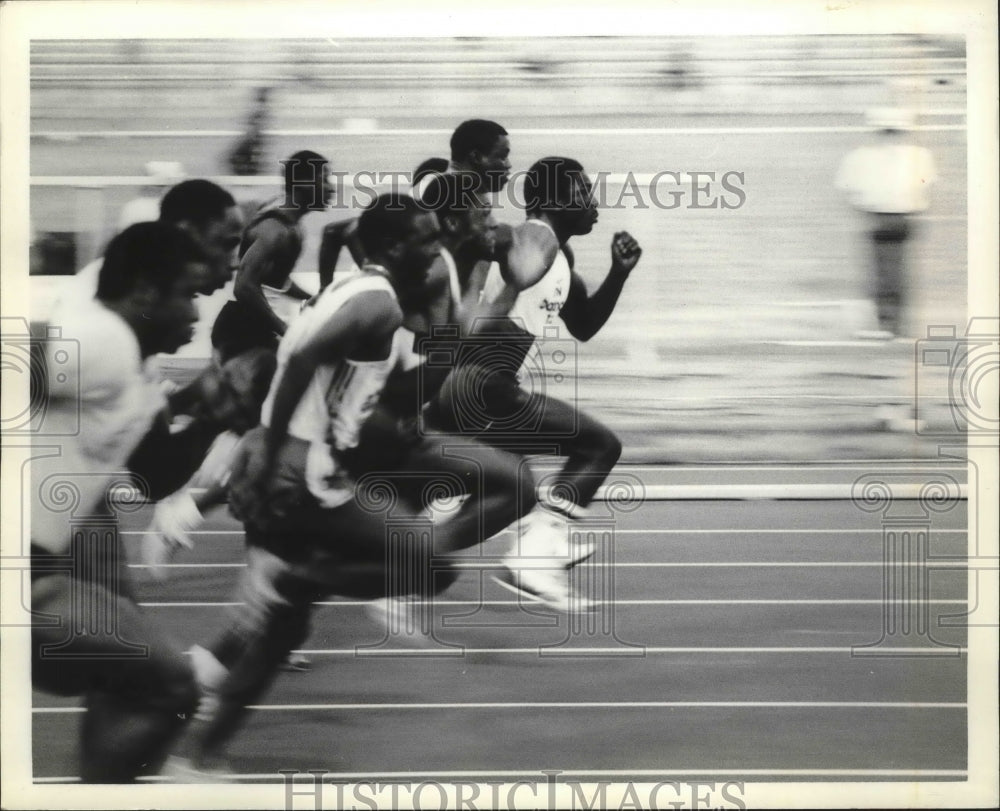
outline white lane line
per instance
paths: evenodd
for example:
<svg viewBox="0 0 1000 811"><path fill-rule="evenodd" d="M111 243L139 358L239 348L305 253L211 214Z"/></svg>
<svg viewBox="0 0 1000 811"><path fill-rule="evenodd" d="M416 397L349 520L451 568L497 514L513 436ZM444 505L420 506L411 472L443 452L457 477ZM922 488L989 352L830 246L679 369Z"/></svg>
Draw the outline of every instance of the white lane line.
<svg viewBox="0 0 1000 811"><path fill-rule="evenodd" d="M646 708L826 708L921 709L967 709L966 702L902 702L818 701L814 702L746 701L600 701L596 702L488 702L407 704L403 703L256 705L251 708L266 711L297 710L368 710L391 709L395 710L476 709L623 709Z"/></svg>
<svg viewBox="0 0 1000 811"><path fill-rule="evenodd" d="M241 529L197 529L188 534L192 536L205 535L246 535L245 531ZM126 538L132 536L155 535L161 534L154 529L123 529L117 533Z"/></svg>
<svg viewBox="0 0 1000 811"><path fill-rule="evenodd" d="M234 529L232 530L194 530L189 534L193 536L229 536L236 535L241 536L245 534L244 529ZM160 534L159 532L151 530L122 530L118 534L125 537L134 536L143 536Z"/></svg>
<svg viewBox="0 0 1000 811"><path fill-rule="evenodd" d="M706 654L719 655L742 654L823 654L852 655L857 647L809 646L777 647L683 647L641 646L644 655L699 655ZM462 646L460 650L465 654L528 655L539 656L544 650L554 657L567 656L621 656L621 648L565 647L557 649L535 647L475 648ZM296 651L305 655L362 657L369 656L427 656L427 649L409 648L367 649L360 652L356 647L337 649L303 649ZM967 653L967 648L960 646L943 647L931 646L915 647L892 647L893 654L900 656L929 657L956 657Z"/></svg>
<svg viewBox="0 0 1000 811"><path fill-rule="evenodd" d="M746 561L724 562L620 562L616 561L612 563L603 563L599 565L620 568L822 568L883 568L887 564L883 561L845 562L840 561L820 562L768 562ZM960 569L985 568L976 566L976 561L967 559L953 560L932 559L924 561L893 562L892 567L917 567L929 569L951 568ZM193 569L246 568L246 563L207 563L127 564L127 568L136 569L163 568ZM498 557L494 558L483 557L473 560L453 563L454 568L463 569L497 568L506 565L505 558Z"/></svg>
<svg viewBox="0 0 1000 811"><path fill-rule="evenodd" d="M840 568L885 568L886 564L882 561L866 562L674 562L619 562L599 564L623 569L640 568ZM948 569L963 571L990 567L973 565L968 561L917 561L892 563L893 568ZM224 568L239 569L246 568L246 563L166 563L164 564L128 564L126 568L135 569L168 568L173 569L220 569ZM501 568L507 565L504 558L485 559L451 564L456 569L473 570Z"/></svg>
<svg viewBox="0 0 1000 811"><path fill-rule="evenodd" d="M819 534L851 535L856 534L877 534L881 536L884 532L883 528L848 528L814 529L803 528L789 529L750 529L740 528L700 529L696 528L686 529L682 528L668 529L616 529L614 534L713 534L736 535L773 535L791 534L805 536ZM945 529L932 528L928 531L931 535L950 534L967 534L969 530L965 528ZM512 532L511 529L503 532Z"/></svg>
<svg viewBox="0 0 1000 811"><path fill-rule="evenodd" d="M246 568L246 563L241 562L239 563L175 563L153 564L127 564L127 568L134 569L167 568L190 569L242 568Z"/></svg>
<svg viewBox="0 0 1000 811"><path fill-rule="evenodd" d="M233 602L141 602L137 603L140 607L153 608L171 608L175 607L196 608L214 608L237 607L245 605L246 603L239 601ZM318 606L318 603L313 604Z"/></svg>
<svg viewBox="0 0 1000 811"><path fill-rule="evenodd" d="M249 709L260 711L318 711L451 710L465 710L584 709L614 709L618 710L691 708L704 709L727 708L755 709L759 708L776 709L822 708L831 709L967 709L966 702L888 702L836 701L633 701L598 701L594 702L506 702L410 703L328 703L261 705L249 705ZM32 713L47 714L68 714L85 712L83 707L32 708Z"/></svg>
<svg viewBox="0 0 1000 811"><path fill-rule="evenodd" d="M968 601L964 599L913 599L894 600L872 599L665 599L636 599L632 600L616 599L611 601L591 600L594 605L612 604L618 606L696 605L700 606L721 605L797 605L887 605L891 604L910 605L914 604L931 605L966 605ZM516 607L522 605L516 600L436 600L428 601L433 606L473 607L482 606L502 607L507 606ZM163 608L240 607L244 602L192 602L175 601L171 602L138 602L141 607ZM363 607L371 605L370 601L356 600L313 601L312 606L323 607Z"/></svg>
<svg viewBox="0 0 1000 811"><path fill-rule="evenodd" d="M892 468L894 472L911 472L915 475L932 474L944 471L966 472L969 466L953 464L937 464L932 460L912 460L908 461L892 460L831 460L822 464L789 464L775 463L745 464L720 462L695 465L664 465L620 464L611 472L626 473L640 471L651 471L673 474L693 472L734 473L745 471L765 471L790 470L798 472L825 470L835 470L839 472L852 469L867 471L874 467L878 467L880 472L886 467ZM539 464L531 469L542 471L558 471L561 467L550 464ZM733 395L732 399L740 399Z"/></svg>
<svg viewBox="0 0 1000 811"><path fill-rule="evenodd" d="M871 133L871 127L863 125L818 125L812 126L712 127L606 128L520 128L508 130L512 136L605 137L674 135L742 135L860 133ZM81 138L235 138L245 133L238 130L46 130L29 133L34 138L57 140ZM349 137L380 136L397 137L450 136L452 131L438 128L324 128L307 129L280 129L263 131L263 135L275 137ZM965 131L965 124L927 124L911 127L911 131Z"/></svg>
<svg viewBox="0 0 1000 811"><path fill-rule="evenodd" d="M628 136L675 135L715 135L801 134L850 133L871 133L871 127L863 125L817 125L809 126L714 127L610 128L584 128L569 130L560 128L511 130L512 135L533 135L565 137L575 135L598 137L606 135L610 137ZM962 131L966 129L965 124L928 124L911 127L911 131Z"/></svg>
<svg viewBox="0 0 1000 811"><path fill-rule="evenodd" d="M883 568L888 565L885 561L846 562L840 561L818 562L752 562L748 561L718 562L618 562L609 563L601 563L602 566L611 565L620 568L751 568ZM973 562L968 560L941 560L930 559L923 561L892 562L891 567L916 567L929 569L946 568L956 568L961 569L970 568ZM464 564L456 564L456 568L463 568Z"/></svg>
<svg viewBox="0 0 1000 811"><path fill-rule="evenodd" d="M860 492L852 482L831 482L811 484L661 484L643 485L637 493L621 492L614 484L600 487L594 500L614 503L618 500L628 503L632 501L692 501L783 500L828 501L851 501ZM931 483L913 482L891 483L891 495L894 501L921 499L930 494ZM968 484L957 482L953 492L946 495L958 500L968 500ZM549 488L538 488L542 498L547 495Z"/></svg>
<svg viewBox="0 0 1000 811"><path fill-rule="evenodd" d="M822 393L816 394L797 392L793 394L766 394L748 393L744 395L712 395L711 405L707 404L705 395L682 395L662 394L649 395L644 402L637 396L630 399L633 406L636 402L702 403L701 411L720 410L725 407L753 402L767 403L784 401L818 403L871 403L873 407L879 405L871 394ZM625 359L620 356L595 360L592 367L586 371L595 378L602 374L609 376L629 375L650 378L669 377L671 373L649 368L638 368L626 371L620 367ZM880 340L795 340L763 339L747 343L770 347L777 345L819 347L856 347L868 349L886 344ZM943 406L948 402L945 396L931 393L916 393L914 398ZM588 374L578 376L581 380L586 379ZM885 468L880 467L877 472L884 472ZM904 468L897 472L909 472Z"/></svg>
<svg viewBox="0 0 1000 811"><path fill-rule="evenodd" d="M712 501L765 500L850 501L857 493L857 488L851 483L830 482L811 484L659 484L643 485L633 493L631 483L606 485L599 488L595 496L595 501L626 504L662 501ZM920 499L933 494L927 492L931 483L904 482L891 484L891 496L895 501ZM960 500L968 500L968 484L956 483L955 492L942 495ZM551 488L538 488L539 495L542 499L547 496ZM126 486L122 486L121 491L131 490Z"/></svg>
<svg viewBox="0 0 1000 811"><path fill-rule="evenodd" d="M807 340L763 340L759 343L770 345L804 347L861 347L884 346L891 345L885 340L877 338L866 339L855 339L833 340L826 339L822 340L813 339ZM863 396L856 396L851 398L844 396L844 399L863 399ZM796 395L801 399L807 399L811 395ZM827 395L812 395L812 397L824 397ZM842 395L828 395L831 397L835 396L839 397ZM926 399L935 399L929 397Z"/></svg>
<svg viewBox="0 0 1000 811"><path fill-rule="evenodd" d="M877 534L881 536L883 528L868 528L846 529L842 528L826 529L749 529L742 528L718 529L616 529L615 535L672 534L713 534L736 535L759 534L793 534L806 536L816 534ZM193 536L244 535L244 530L196 530L189 533ZM929 530L931 535L952 534L968 534L968 529L934 529ZM159 534L155 531L147 530L140 531L125 530L118 533L123 536L141 536ZM512 529L506 529L497 535L514 533Z"/></svg>
<svg viewBox="0 0 1000 811"><path fill-rule="evenodd" d="M695 767L690 769L656 769L558 770L558 782L563 785L568 780L584 780L591 782L597 777L614 778L634 777L639 778L673 777L696 775L727 777L795 777L803 780L828 778L887 779L938 779L963 780L968 778L967 770L875 769L742 769L738 768L708 769ZM444 780L472 780L477 782L492 779L530 778L539 784L545 783L538 767L521 770L385 772L355 772L351 773L325 772L322 777L325 783L372 781L385 782L403 780L421 781L436 778ZM287 784L287 775L274 773L227 774L227 782L269 782ZM78 776L34 777L35 784L55 784L81 782ZM316 776L308 772L300 772L291 776L294 782L305 781L314 784ZM147 783L174 782L169 778L158 776L141 776L137 781Z"/></svg>

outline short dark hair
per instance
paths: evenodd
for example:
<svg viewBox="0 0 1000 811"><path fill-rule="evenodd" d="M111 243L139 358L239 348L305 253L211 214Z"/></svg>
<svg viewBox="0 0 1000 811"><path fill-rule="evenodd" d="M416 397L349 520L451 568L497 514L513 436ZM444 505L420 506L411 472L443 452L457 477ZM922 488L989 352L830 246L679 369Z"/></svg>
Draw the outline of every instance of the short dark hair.
<svg viewBox="0 0 1000 811"><path fill-rule="evenodd" d="M508 134L506 130L496 122L480 119L472 119L461 123L455 130L450 138L451 160L456 161L461 161L467 158L474 152L486 153L491 151L499 138Z"/></svg>
<svg viewBox="0 0 1000 811"><path fill-rule="evenodd" d="M169 293L189 263L205 261L204 252L189 234L176 226L165 222L145 222L132 225L114 237L108 244L99 274L96 297L103 301L118 301L129 295L142 283L150 285L163 294Z"/></svg>
<svg viewBox="0 0 1000 811"><path fill-rule="evenodd" d="M328 159L322 155L310 150L303 150L293 154L289 159L282 161L283 167L283 173L286 185L297 179L302 183L301 171L296 172L296 167L303 163L312 165L318 163L329 164Z"/></svg>
<svg viewBox="0 0 1000 811"><path fill-rule="evenodd" d="M449 166L449 161L442 157L432 157L424 161L417 167L413 173L411 185L415 186L425 177L432 174L442 174L446 172Z"/></svg>
<svg viewBox="0 0 1000 811"><path fill-rule="evenodd" d="M420 198L420 203L424 210L433 211L440 217L466 212L480 204L480 198L476 191L480 185L479 177L469 172L458 172L438 175L428 181Z"/></svg>
<svg viewBox="0 0 1000 811"><path fill-rule="evenodd" d="M387 241L403 241L409 236L415 219L426 210L413 198L405 194L394 192L380 195L363 211L358 219L357 235L366 256L371 257L378 254Z"/></svg>
<svg viewBox="0 0 1000 811"><path fill-rule="evenodd" d="M201 229L210 221L222 219L228 209L236 205L235 199L230 193L213 182L203 179L194 179L181 182L169 189L161 201L159 219L163 222L175 225L185 221L191 222Z"/></svg>
<svg viewBox="0 0 1000 811"><path fill-rule="evenodd" d="M557 208L571 203L573 182L584 175L583 166L574 159L562 157L546 157L534 163L527 172L524 181L524 194L527 214L536 214L544 208Z"/></svg>

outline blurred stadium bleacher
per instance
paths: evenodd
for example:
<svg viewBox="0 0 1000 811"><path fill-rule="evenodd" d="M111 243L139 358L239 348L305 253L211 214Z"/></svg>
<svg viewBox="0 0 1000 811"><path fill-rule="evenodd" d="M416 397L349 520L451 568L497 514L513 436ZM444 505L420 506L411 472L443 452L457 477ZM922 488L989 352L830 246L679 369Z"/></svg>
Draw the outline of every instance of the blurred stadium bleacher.
<svg viewBox="0 0 1000 811"><path fill-rule="evenodd" d="M608 173L607 206L596 232L575 244L579 269L592 284L607 270L610 234L627 227L645 247L642 261L604 333L578 350L579 399L624 432L630 453L669 460L878 458L936 454L932 440L882 433L876 413L881 402L912 396L913 346L867 345L849 338L871 315L863 299L866 258L852 214L831 184L840 156L864 137L864 111L875 105L907 106L917 114L919 139L933 150L941 176L914 248L915 338L942 322L964 330L966 290L965 52L961 37L876 36L503 39L123 40L35 41L31 47L31 223L35 241L32 310L42 310L60 280L51 276L98 255L122 207L147 180L142 169L149 160L182 162L189 175L218 177L245 201L281 192L275 176L230 178L224 155L239 136L254 89L271 87L265 159L272 164L299 148L317 149L344 173L408 171L430 154L446 155L448 134L463 118L486 117L501 121L511 132L515 170L546 154L572 154L592 171ZM715 173L740 172L747 199L736 211L691 206L692 188L681 183L682 204L673 209L625 195L622 180L631 172L646 179L662 171ZM298 269L303 285L314 285L318 236L323 223L352 214L344 199L328 213L306 218L307 246ZM204 329L181 357L200 358L207 353ZM948 392L939 391L931 412L947 420ZM516 223L522 213L506 205L499 218ZM206 302L208 317L222 302Z"/></svg>

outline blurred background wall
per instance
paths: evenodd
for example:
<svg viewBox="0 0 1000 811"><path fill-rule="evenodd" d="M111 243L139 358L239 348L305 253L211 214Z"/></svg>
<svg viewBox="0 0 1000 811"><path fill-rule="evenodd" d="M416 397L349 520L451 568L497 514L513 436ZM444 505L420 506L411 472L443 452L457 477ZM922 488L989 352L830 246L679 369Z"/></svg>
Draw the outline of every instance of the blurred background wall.
<svg viewBox="0 0 1000 811"><path fill-rule="evenodd" d="M877 343L852 339L874 316L863 291L868 258L859 220L832 184L841 156L866 138L865 111L878 106L905 107L916 115L915 141L933 150L940 177L912 249L915 339L930 325L952 324L961 335L966 321L966 212L965 53L962 38L886 36L582 38L490 39L127 40L35 41L31 47L31 198L33 311L42 312L60 277L97 255L115 228L121 208L149 185L148 162L179 162L188 176L217 177L246 202L281 193L278 160L302 148L327 155L338 172L408 172L429 155L447 156L448 135L462 119L486 116L510 130L515 171L550 153L577 157L592 174L609 173L601 222L590 236L574 241L579 271L592 284L604 277L612 233L627 228L644 245L644 255L606 329L590 343L577 347L573 388L558 391L597 413L622 433L628 457L672 461L891 458L937 455L937 437L887 431L879 408L912 399L919 371L928 397L921 407L930 424L951 431L947 370L919 370L912 341ZM234 175L228 156L244 133L265 87L260 176ZM719 197L723 173L739 173L744 198L736 208L694 208L691 173L714 173L708 197ZM314 288L319 231L326 222L354 215L344 199L328 212L306 217L307 245L297 270L300 283ZM173 364L180 367L207 355L206 328ZM678 173L657 186L659 201L680 200L673 209L652 200L647 180L661 171ZM523 213L505 205L499 218L516 223ZM225 294L202 304L209 320ZM630 172L638 193L623 193Z"/></svg>

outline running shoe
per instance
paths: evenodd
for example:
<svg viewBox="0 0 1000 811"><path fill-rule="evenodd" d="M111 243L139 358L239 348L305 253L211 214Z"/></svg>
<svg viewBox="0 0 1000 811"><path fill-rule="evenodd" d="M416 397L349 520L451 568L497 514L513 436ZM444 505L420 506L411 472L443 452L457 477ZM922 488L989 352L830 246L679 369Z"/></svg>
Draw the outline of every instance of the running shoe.
<svg viewBox="0 0 1000 811"><path fill-rule="evenodd" d="M523 558L527 564L533 567L559 566L569 569L587 560L595 554L596 546L592 543L574 543L571 539L571 524L568 518L551 510L537 507L521 519L515 545L508 558Z"/></svg>
<svg viewBox="0 0 1000 811"><path fill-rule="evenodd" d="M310 659L301 653L293 652L288 655L282 666L283 670L291 672L309 672L312 668L312 664Z"/></svg>
<svg viewBox="0 0 1000 811"><path fill-rule="evenodd" d="M220 762L211 765L203 764L196 764L189 758L177 756L169 756L165 762L162 770L161 775L177 783L203 784L235 782L236 776L227 765Z"/></svg>
<svg viewBox="0 0 1000 811"><path fill-rule="evenodd" d="M510 561L502 572L492 577L495 582L526 600L544 604L557 611L572 614L587 612L593 608L591 602L571 588L568 575L563 569L521 568L519 561Z"/></svg>
<svg viewBox="0 0 1000 811"><path fill-rule="evenodd" d="M379 598L368 602L365 607L366 612L370 618L383 628L387 636L405 645L420 648L429 647L432 643L432 630L429 626L430 618L424 614L427 608L426 602L414 597L413 596Z"/></svg>

